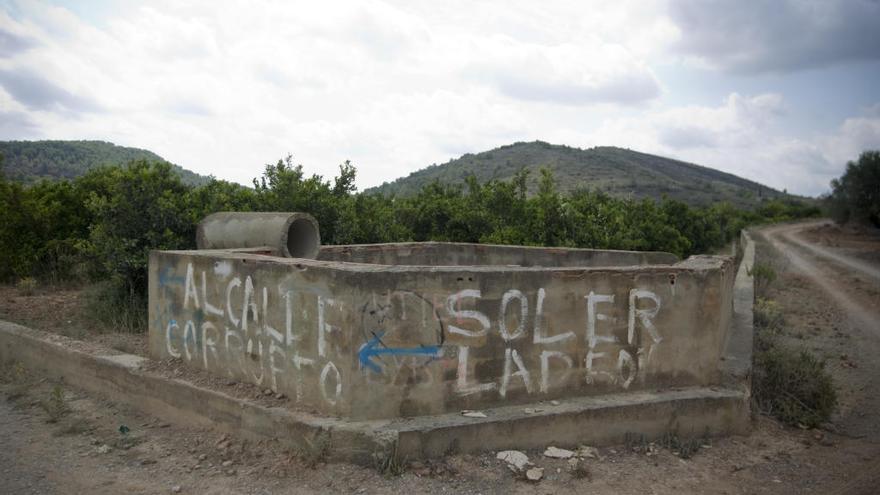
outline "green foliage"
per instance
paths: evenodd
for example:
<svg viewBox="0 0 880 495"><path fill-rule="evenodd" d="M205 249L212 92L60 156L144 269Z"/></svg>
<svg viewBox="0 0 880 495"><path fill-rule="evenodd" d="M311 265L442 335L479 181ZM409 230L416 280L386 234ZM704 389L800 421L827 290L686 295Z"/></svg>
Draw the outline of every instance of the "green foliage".
<svg viewBox="0 0 880 495"><path fill-rule="evenodd" d="M832 193L826 200L831 214L838 223L845 223L849 221L866 224L872 224L876 227L880 227L880 151L865 151L860 156L857 162L848 162L845 173L839 178L831 181Z"/></svg>
<svg viewBox="0 0 880 495"><path fill-rule="evenodd" d="M758 298L755 303L753 312L754 318L754 325L761 331L777 332L782 329L784 322L784 315L778 303L770 299Z"/></svg>
<svg viewBox="0 0 880 495"><path fill-rule="evenodd" d="M753 396L760 412L774 416L790 426L816 427L829 420L837 403L837 397L831 376L825 369L824 362L805 350L797 351L786 347L779 343L777 337L785 325L784 314L779 304L771 300L758 298L754 309L755 337L755 347L753 385Z"/></svg>
<svg viewBox="0 0 880 495"><path fill-rule="evenodd" d="M770 264L762 262L756 262L750 269L747 267L749 274L753 276L756 293L759 295L764 295L768 288L776 279L776 271Z"/></svg>
<svg viewBox="0 0 880 495"><path fill-rule="evenodd" d="M100 191L91 191L85 203L86 209L93 216L85 251L96 260L107 275L118 282L121 289L130 294L145 294L147 286L146 273L149 251L155 249L183 249L194 248L195 222L188 214L188 194L190 190L172 170L169 164L161 162L136 161L123 168L101 168L89 173L107 180L107 187Z"/></svg>
<svg viewBox="0 0 880 495"><path fill-rule="evenodd" d="M765 342L763 348L758 350L755 356L755 367L753 383L753 393L759 407L763 412L775 416L785 423L794 426L817 427L822 423L828 421L837 403L836 392L830 375L825 369L824 362L807 351L797 352L784 348L775 342Z"/></svg>
<svg viewBox="0 0 880 495"><path fill-rule="evenodd" d="M85 314L102 329L123 333L141 333L146 331L147 321L147 295L133 291L120 278L111 278L113 279L100 281L89 288L85 295Z"/></svg>

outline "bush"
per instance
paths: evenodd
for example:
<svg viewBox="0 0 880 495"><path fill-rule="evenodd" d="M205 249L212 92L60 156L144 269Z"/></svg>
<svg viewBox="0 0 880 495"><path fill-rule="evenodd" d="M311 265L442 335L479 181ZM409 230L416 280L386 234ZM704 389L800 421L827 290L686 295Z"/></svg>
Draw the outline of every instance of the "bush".
<svg viewBox="0 0 880 495"><path fill-rule="evenodd" d="M754 316L754 324L758 329L759 332L764 331L771 331L775 332L780 330L784 324L784 317L781 309L778 303L772 300L762 298L758 298L754 306L753 314Z"/></svg>
<svg viewBox="0 0 880 495"><path fill-rule="evenodd" d="M812 428L817 427L822 423L828 421L837 403L837 398L831 377L825 369L823 362L807 351L795 352L784 348L772 342L764 350L758 351L755 357L755 373L753 383L753 390L756 401L761 411L776 417L788 425Z"/></svg>
<svg viewBox="0 0 880 495"><path fill-rule="evenodd" d="M100 282L89 288L85 295L85 313L87 317L95 322L105 330L126 333L141 333L146 331L148 314L147 295L128 290L119 279Z"/></svg>
<svg viewBox="0 0 880 495"><path fill-rule="evenodd" d="M754 280L756 294L763 295L769 287L776 279L776 273L774 269L770 264L761 262L756 262L750 270L749 273L753 276Z"/></svg>

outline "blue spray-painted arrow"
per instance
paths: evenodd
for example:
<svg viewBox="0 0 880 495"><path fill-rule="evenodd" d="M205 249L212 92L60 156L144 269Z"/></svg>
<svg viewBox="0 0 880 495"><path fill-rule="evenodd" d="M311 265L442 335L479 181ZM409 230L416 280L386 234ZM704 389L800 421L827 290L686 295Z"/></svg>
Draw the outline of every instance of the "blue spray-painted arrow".
<svg viewBox="0 0 880 495"><path fill-rule="evenodd" d="M159 282L160 286L163 286L173 284L178 284L183 285L185 282L185 278L182 276L175 276L172 267L167 267L159 272Z"/></svg>
<svg viewBox="0 0 880 495"><path fill-rule="evenodd" d="M437 357L440 355L440 346L426 346L411 348L399 348L377 347L380 345L384 346L380 340L384 332L373 333L374 337L360 347L358 354L358 358L362 368L368 368L377 373L382 373L382 368L370 359L374 356L387 355L423 355Z"/></svg>

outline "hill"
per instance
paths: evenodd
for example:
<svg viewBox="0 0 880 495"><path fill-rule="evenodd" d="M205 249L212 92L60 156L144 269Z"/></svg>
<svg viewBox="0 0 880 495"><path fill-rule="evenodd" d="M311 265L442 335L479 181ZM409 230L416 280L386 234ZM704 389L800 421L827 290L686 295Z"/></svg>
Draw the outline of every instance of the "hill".
<svg viewBox="0 0 880 495"><path fill-rule="evenodd" d="M600 190L617 197L651 198L660 199L663 195L694 205L705 205L720 201L727 201L739 207L753 207L762 200L782 196L781 192L750 180L710 168L658 156L615 147L600 147L582 149L536 141L526 143L520 142L477 154L467 154L441 165L433 165L367 191L404 196L412 195L424 185L437 180L444 183L463 183L468 174L474 174L480 183L493 179L508 180L521 169L529 170L529 192L536 191L540 167L546 167L553 171L560 190L565 191L581 188Z"/></svg>
<svg viewBox="0 0 880 495"><path fill-rule="evenodd" d="M52 180L71 179L85 174L88 170L103 165L121 165L133 160L145 159L149 161L167 161L149 150L119 146L103 141L0 141L0 152L3 156L2 172L7 180L29 184L45 179ZM173 168L180 176L185 183L196 185L206 183L209 178L172 164Z"/></svg>

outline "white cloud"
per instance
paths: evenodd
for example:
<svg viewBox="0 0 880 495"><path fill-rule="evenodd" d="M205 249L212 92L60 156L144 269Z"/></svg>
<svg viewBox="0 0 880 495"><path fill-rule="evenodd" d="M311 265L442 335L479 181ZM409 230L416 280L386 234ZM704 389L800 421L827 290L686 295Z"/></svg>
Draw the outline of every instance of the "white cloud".
<svg viewBox="0 0 880 495"><path fill-rule="evenodd" d="M267 1L256 7L240 0L223 0L206 4L161 0L115 6L97 25L60 7L26 0L0 15L0 139L101 139L146 148L195 171L245 183L262 172L262 165L290 152L310 171L332 177L339 163L350 158L358 167L360 188L397 178L431 163L517 141L539 139L579 146L615 144L680 157L802 192L817 191L828 170L838 170L841 157L875 142L877 115L867 114L843 122L838 130L806 137L787 134L782 118L787 112L781 93L760 90L758 96L731 94L718 106L692 105L670 107L667 98L671 92L658 78L657 66L677 64L679 50L724 68L746 67L774 58L763 52L748 56L761 43L744 44L748 57L706 32L683 30L682 9L667 12L667 3L630 0L579 0L482 2L378 0L329 2ZM702 19L704 10L684 4L685 10ZM742 34L725 24L730 41Z"/></svg>
<svg viewBox="0 0 880 495"><path fill-rule="evenodd" d="M816 195L826 192L830 180L842 173L846 161L855 159L864 149L880 149L880 116L855 117L844 120L837 129L804 137L790 135L780 126L786 107L780 94L764 94L750 97L732 93L718 106L692 106L650 111L635 117L608 120L590 139L595 144L613 144L680 159L712 167L782 189L801 194Z"/></svg>
<svg viewBox="0 0 880 495"><path fill-rule="evenodd" d="M61 7L29 2L18 5L16 17L0 12L0 82L6 93L0 109L23 123L14 133L7 124L0 138L19 137L70 139L98 138L154 150L166 158L197 171L244 182L261 172L261 164L291 152L311 170L330 176L343 159L352 159L359 166L361 187L387 181L435 161L532 136L536 138L568 132L560 128L536 128L536 121L550 121L567 107L637 105L657 98L661 87L643 57L675 36L671 23L652 8L640 8L639 29L621 29L634 26L621 3L602 1L585 10L579 2L561 2L546 9L524 1L520 5L416 4L409 2L266 2L257 7L234 0L212 3L210 7L168 0L131 5L95 26Z"/></svg>

